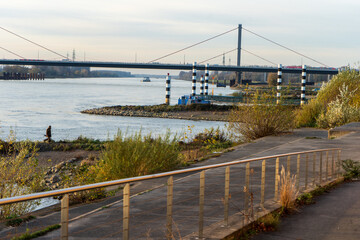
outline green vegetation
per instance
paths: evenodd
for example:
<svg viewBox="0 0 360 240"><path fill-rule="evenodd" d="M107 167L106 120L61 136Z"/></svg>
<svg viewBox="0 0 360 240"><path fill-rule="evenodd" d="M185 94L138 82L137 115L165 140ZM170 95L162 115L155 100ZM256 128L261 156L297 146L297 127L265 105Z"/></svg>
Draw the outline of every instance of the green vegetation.
<svg viewBox="0 0 360 240"><path fill-rule="evenodd" d="M21 223L29 221L36 218L35 216L30 215L25 217L21 217L17 215L12 215L6 218L6 220L5 225L8 226L19 226Z"/></svg>
<svg viewBox="0 0 360 240"><path fill-rule="evenodd" d="M93 139L81 136L80 136L76 139L71 141L69 140L62 140L53 144L49 144L53 146L53 150L70 151L76 149L82 149L88 151L99 151L103 149L104 149L104 142L97 139Z"/></svg>
<svg viewBox="0 0 360 240"><path fill-rule="evenodd" d="M38 170L38 163L36 157L37 150L35 145L27 141L15 143L15 137L10 133L10 138L6 144L1 143L0 148L2 150L2 154L0 157L0 194L1 198L5 198L17 196L31 193L35 191L39 191L42 187L41 181L43 177ZM0 219L4 219L15 215L20 216L31 211L38 203L38 201L27 201L19 203L0 206Z"/></svg>
<svg viewBox="0 0 360 240"><path fill-rule="evenodd" d="M360 163L358 162L356 162L350 159L347 159L342 161L341 165L345 172L344 174L344 178L348 180L350 180L354 178L359 178L360 176Z"/></svg>
<svg viewBox="0 0 360 240"><path fill-rule="evenodd" d="M288 130L294 128L293 115L293 106L277 105L273 103L274 95L265 93L261 95L257 93L247 105L240 105L231 111L229 118L229 129L239 135L244 137L247 141L266 136L280 133Z"/></svg>
<svg viewBox="0 0 360 240"><path fill-rule="evenodd" d="M24 234L20 235L22 236L12 238L12 240L28 240L36 238L42 236L51 231L61 228L61 226L60 224L57 224L49 226L48 227L42 230L34 232L35 233L29 233L28 231Z"/></svg>
<svg viewBox="0 0 360 240"><path fill-rule="evenodd" d="M354 70L348 70L342 72L335 76L327 83L323 85L316 98L312 99L297 112L297 125L301 127L304 126L327 128L331 128L355 121L360 121L360 73Z"/></svg>

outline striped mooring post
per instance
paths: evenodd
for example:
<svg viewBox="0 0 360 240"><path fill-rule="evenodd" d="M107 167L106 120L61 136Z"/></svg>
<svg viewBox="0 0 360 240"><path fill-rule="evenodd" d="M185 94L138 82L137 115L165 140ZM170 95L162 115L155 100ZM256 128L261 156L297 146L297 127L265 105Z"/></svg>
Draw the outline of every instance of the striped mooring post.
<svg viewBox="0 0 360 240"><path fill-rule="evenodd" d="M206 64L205 71L205 95L208 95L208 90L209 74L209 64Z"/></svg>
<svg viewBox="0 0 360 240"><path fill-rule="evenodd" d="M280 102L281 94L280 90L281 92L282 76L282 66L280 63L278 66L278 71L277 86L277 102L275 103L279 104Z"/></svg>
<svg viewBox="0 0 360 240"><path fill-rule="evenodd" d="M166 79L166 95L165 104L170 105L170 95L171 81L171 77L170 77L168 72Z"/></svg>
<svg viewBox="0 0 360 240"><path fill-rule="evenodd" d="M203 75L201 75L200 82L200 95L204 95L204 79Z"/></svg>
<svg viewBox="0 0 360 240"><path fill-rule="evenodd" d="M193 64L193 68L192 83L192 96L195 96L196 94L196 62L194 62Z"/></svg>
<svg viewBox="0 0 360 240"><path fill-rule="evenodd" d="M301 100L300 104L302 105L305 104L306 100L305 94L306 84L306 65L303 65L302 68L302 74L301 89Z"/></svg>

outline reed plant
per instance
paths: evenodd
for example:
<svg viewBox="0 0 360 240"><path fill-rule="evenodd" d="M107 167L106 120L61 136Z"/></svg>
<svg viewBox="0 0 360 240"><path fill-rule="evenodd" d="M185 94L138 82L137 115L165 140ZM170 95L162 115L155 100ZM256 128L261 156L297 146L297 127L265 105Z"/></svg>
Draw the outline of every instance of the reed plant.
<svg viewBox="0 0 360 240"><path fill-rule="evenodd" d="M296 180L297 176L293 175L291 176L290 172L286 172L284 167L282 166L280 174L280 188L279 186L280 194L280 203L283 209L284 210L288 211L289 210L293 210L297 207L295 201L297 197L299 192L297 191L296 184Z"/></svg>

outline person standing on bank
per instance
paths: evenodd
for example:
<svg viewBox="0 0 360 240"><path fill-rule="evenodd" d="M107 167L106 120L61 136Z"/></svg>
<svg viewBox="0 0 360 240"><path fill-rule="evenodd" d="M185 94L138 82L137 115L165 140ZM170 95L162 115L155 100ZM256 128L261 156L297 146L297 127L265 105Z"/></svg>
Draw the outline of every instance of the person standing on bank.
<svg viewBox="0 0 360 240"><path fill-rule="evenodd" d="M51 142L51 125L47 128L46 133L46 135L44 135L48 138L43 141Z"/></svg>

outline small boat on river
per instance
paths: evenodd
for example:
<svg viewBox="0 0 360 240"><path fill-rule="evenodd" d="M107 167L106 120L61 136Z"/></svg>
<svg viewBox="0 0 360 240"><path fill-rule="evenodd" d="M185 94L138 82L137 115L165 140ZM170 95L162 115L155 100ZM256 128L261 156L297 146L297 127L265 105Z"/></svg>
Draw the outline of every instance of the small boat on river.
<svg viewBox="0 0 360 240"><path fill-rule="evenodd" d="M150 78L149 77L145 77L140 81L143 82L151 82Z"/></svg>

